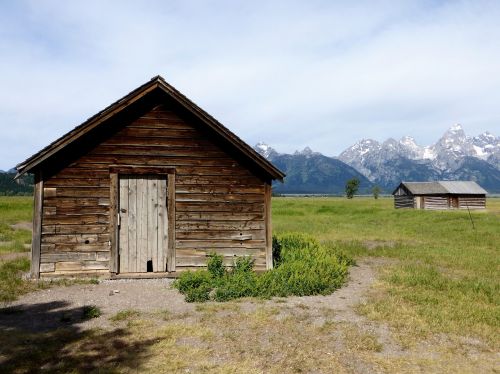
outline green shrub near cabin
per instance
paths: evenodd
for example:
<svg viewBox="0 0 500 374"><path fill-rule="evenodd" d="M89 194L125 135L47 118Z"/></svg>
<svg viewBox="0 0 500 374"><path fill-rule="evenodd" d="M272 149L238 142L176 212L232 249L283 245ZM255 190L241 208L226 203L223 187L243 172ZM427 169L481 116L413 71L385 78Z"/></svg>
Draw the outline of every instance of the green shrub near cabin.
<svg viewBox="0 0 500 374"><path fill-rule="evenodd" d="M225 301L245 297L259 297L268 298L276 296L284 297L295 295L300 296L322 294L329 294L342 285L348 275L348 266L353 264L353 260L341 252L339 248L320 245L313 237L304 234L288 233L273 237L273 245L274 269L259 275L253 271L253 260L247 257L241 257L236 260L234 268L230 271L224 268L221 255L211 254L207 266L207 270L183 273L174 284L185 296L187 302L202 302L210 300Z"/></svg>

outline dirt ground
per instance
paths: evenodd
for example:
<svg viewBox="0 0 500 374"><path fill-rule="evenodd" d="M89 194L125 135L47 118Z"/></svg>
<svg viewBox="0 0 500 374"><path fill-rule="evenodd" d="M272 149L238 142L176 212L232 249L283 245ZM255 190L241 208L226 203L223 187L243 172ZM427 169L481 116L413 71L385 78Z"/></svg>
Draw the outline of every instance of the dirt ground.
<svg viewBox="0 0 500 374"><path fill-rule="evenodd" d="M332 372L361 373L408 372L496 372L498 356L484 351L473 342L460 343L460 352L453 351L458 346L446 337L436 337L411 347L402 345L388 325L368 320L357 312L357 306L367 301L368 293L376 286L378 269L391 263L387 259L367 258L358 261L358 265L351 268L348 284L329 296L277 298L271 300L249 299L226 303L186 303L182 295L171 287L172 280L165 279L143 280L108 280L95 284L81 284L55 287L28 294L0 309L0 333L23 331L36 334L49 334L67 328L69 322L75 334L98 331L105 335L128 329L132 332L128 339L133 342L141 336L159 350L144 348L148 353L142 370L150 372L254 372L260 373L297 372L327 373ZM110 352L107 361L119 360L120 372L137 372L140 359L126 367L127 361L116 352ZM84 320L80 315L84 306L96 306L102 311L100 317ZM83 359L74 363L83 372L96 370ZM70 344L59 347L68 360L75 360L76 353L69 356ZM162 365L173 360L176 364L165 371ZM110 343L107 339L97 350L108 349ZM57 370L48 359L47 370ZM80 340L77 346L74 351L82 351ZM2 362L2 355L0 350L0 367Z"/></svg>
<svg viewBox="0 0 500 374"><path fill-rule="evenodd" d="M53 313L48 315L42 310L28 319L19 321L24 329L28 329L34 332L57 328L64 325L61 321L61 316L67 310L93 305L98 307L102 312L102 317L80 322L80 327L84 329L93 328L108 328L112 327L107 317L111 316L123 310L134 310L147 313L161 310L176 314L196 312L196 304L184 302L184 296L171 286L173 279L140 279L122 280L101 280L99 284L80 284L69 286L57 286L25 295L16 301L3 306L20 310L31 310L32 305L61 305L61 308L53 309ZM348 285L328 296L290 297L285 300L288 307L315 309L327 308L335 310L336 320L341 321L353 321L360 320L360 316L352 308L364 300L364 296L375 280L375 266L387 262L379 259L362 260L357 266L351 268ZM241 301L240 305L242 310L251 310L255 308L255 301ZM284 299L264 301L264 305L282 305ZM0 327L2 319L9 318L9 314L0 314ZM17 318L14 314L10 318Z"/></svg>
<svg viewBox="0 0 500 374"><path fill-rule="evenodd" d="M10 261L19 258L30 258L30 252L20 252L18 253L14 252L10 252L8 253L0 253L0 262L5 261Z"/></svg>

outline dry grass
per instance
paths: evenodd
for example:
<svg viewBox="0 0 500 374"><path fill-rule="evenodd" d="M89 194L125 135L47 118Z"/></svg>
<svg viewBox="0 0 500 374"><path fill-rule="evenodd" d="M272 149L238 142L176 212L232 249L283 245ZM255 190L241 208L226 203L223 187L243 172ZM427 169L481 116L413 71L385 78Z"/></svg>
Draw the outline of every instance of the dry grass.
<svg viewBox="0 0 500 374"><path fill-rule="evenodd" d="M323 306L303 308L270 301L259 305L248 300L238 304L202 304L197 310L187 313L167 313L169 318L164 318L166 311L150 313L126 310L112 316L100 316L126 325L106 330L97 329L82 331L75 320L65 328L49 332L36 334L15 330L8 334L0 334L0 347L9 347L1 350L0 365L8 371L14 367L18 373L30 372L40 367L54 373L76 372L147 373L167 372L172 373L307 373L400 372L475 372L494 372L496 355L475 341L452 341L445 337L424 338L416 345L408 347L399 346L396 340L387 342L387 335L382 340L376 329L372 331L366 322L355 323L336 320L335 314Z"/></svg>

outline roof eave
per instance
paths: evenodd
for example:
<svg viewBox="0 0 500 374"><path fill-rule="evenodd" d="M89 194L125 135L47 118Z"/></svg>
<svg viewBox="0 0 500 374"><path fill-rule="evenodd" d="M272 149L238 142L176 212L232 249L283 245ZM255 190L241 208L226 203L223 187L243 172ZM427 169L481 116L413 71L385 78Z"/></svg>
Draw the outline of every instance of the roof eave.
<svg viewBox="0 0 500 374"><path fill-rule="evenodd" d="M162 77L158 77L159 87L165 91L169 95L174 97L186 109L208 125L215 131L221 135L241 152L256 163L259 167L267 172L272 179L281 181L282 183L285 176L286 175L282 172L257 152L250 147L241 139L224 126L212 116L198 106L179 91L165 81Z"/></svg>

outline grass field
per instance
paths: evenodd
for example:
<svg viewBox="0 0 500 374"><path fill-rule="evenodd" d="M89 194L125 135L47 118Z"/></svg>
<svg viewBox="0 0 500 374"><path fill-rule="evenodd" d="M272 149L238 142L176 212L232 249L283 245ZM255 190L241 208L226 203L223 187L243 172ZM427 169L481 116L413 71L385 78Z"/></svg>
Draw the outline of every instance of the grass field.
<svg viewBox="0 0 500 374"><path fill-rule="evenodd" d="M31 222L33 198L31 197L0 197L0 253L18 252L29 251L26 245L31 242L31 233L28 229L14 228L10 226L20 222Z"/></svg>
<svg viewBox="0 0 500 374"><path fill-rule="evenodd" d="M113 329L80 330L78 324L68 323L64 328L37 334L13 329L10 334L0 334L0 346L10 347L0 354L0 364L6 356L5 367L20 373L36 370L42 362L49 372L157 372L161 371L214 373L389 372L500 372L500 199L488 199L488 211L469 213L465 211L440 212L392 209L392 199L353 198L273 198L273 226L276 233L299 232L311 234L326 246L340 246L360 262L373 259L378 280L370 287L367 300L356 306L351 321L340 318L337 311L321 304L298 298L293 301L283 298L267 301L257 299L197 305L194 311L179 313L160 311L146 313L130 309L98 318L111 321ZM29 242L29 231L12 228L12 224L31 220L31 198L0 198L0 240L4 243L0 250L0 291L7 284L18 282L17 288L10 289L9 299L34 289L19 278L19 269L27 269L29 264L23 260L1 262L1 252L20 251L20 245ZM18 312L0 309L0 314Z"/></svg>
<svg viewBox="0 0 500 374"><path fill-rule="evenodd" d="M398 328L404 344L414 343L421 337L440 332L479 337L488 341L492 348L498 349L500 340L500 199L488 199L488 212L472 212L470 217L468 211L432 211L393 209L391 199L356 198L352 200L331 198L275 198L273 202L273 221L275 232L300 231L312 234L324 243L344 242L345 251L355 256L389 257L397 261L383 270L380 282L373 292L371 303L360 306L359 311L371 318L386 321Z"/></svg>

